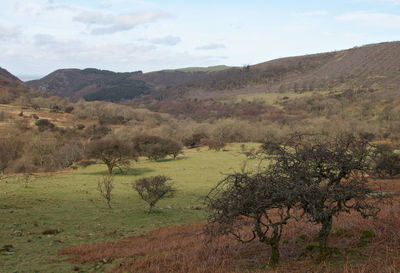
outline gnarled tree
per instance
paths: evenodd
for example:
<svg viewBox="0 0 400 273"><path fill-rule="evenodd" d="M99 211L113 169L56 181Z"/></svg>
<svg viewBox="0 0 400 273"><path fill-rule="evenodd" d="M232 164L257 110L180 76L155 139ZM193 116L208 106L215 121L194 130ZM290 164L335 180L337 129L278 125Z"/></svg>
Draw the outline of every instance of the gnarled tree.
<svg viewBox="0 0 400 273"><path fill-rule="evenodd" d="M348 135L344 135L333 138L325 136L309 135L294 135L284 143L264 143L263 147L265 155L271 160L275 170L288 178L297 190L298 207L302 210L303 215L311 222L321 225L319 236L319 243L321 254L328 253L328 237L332 228L332 219L342 213L348 213L353 210L358 212L364 217L375 216L378 212L373 200L368 197L372 191L367 182L366 174L370 166L371 148L365 139Z"/></svg>
<svg viewBox="0 0 400 273"><path fill-rule="evenodd" d="M270 245L272 250L269 262L269 265L274 266L279 262L279 243L284 226L292 216L291 209L296 204L296 192L289 180L279 174L275 173L274 169L270 169L266 172L259 172L255 174L241 173L236 173L229 175L210 191L206 198L206 202L209 213L208 224L208 232L220 234L231 234L238 240L242 242L250 242L257 238L261 242Z"/></svg>

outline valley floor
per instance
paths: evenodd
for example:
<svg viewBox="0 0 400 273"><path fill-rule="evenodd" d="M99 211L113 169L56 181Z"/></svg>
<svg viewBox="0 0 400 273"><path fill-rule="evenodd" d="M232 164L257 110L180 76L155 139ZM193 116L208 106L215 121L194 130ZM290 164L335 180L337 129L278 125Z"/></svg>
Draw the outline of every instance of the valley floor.
<svg viewBox="0 0 400 273"><path fill-rule="evenodd" d="M314 239L318 232L318 226L305 223L290 222L282 238L280 267L273 269L263 267L269 256L269 248L257 242L241 244L228 237L221 237L208 241L203 231L205 218L201 197L205 195L225 174L240 170L246 158L241 152L240 144L231 144L222 152L209 151L205 148L188 150L176 160L168 159L155 162L142 159L132 165L125 175L115 170L115 186L111 203L113 208L109 209L97 190L97 182L107 171L103 164L55 174L38 174L28 177L21 175L11 175L0 180L0 272L214 272L400 272L400 237L398 230L400 223L400 180L379 180L373 181L383 191L396 193L392 203L384 204L378 219L363 219L356 214L344 215L335 221L330 243L335 251L332 257L324 262L318 264ZM132 189L131 183L138 178L159 174L170 176L176 183L178 191L175 197L162 200L157 204L155 213L146 214L146 205ZM246 168L255 168L258 161L249 159ZM369 230L373 235L366 239L359 239L362 233ZM249 148L257 144L246 144Z"/></svg>

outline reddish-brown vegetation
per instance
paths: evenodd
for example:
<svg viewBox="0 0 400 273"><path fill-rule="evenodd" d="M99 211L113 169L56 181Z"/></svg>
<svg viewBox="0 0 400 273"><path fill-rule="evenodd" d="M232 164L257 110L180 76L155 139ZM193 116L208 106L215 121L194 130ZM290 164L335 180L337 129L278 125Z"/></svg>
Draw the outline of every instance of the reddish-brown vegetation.
<svg viewBox="0 0 400 273"><path fill-rule="evenodd" d="M326 261L318 263L317 259L318 253L311 248L314 238L318 235L319 227L309 223L292 221L285 229L281 247L281 263L277 269L264 268L269 256L269 247L261 243L255 242L247 244L242 244L229 237L221 237L209 239L203 232L204 224L196 224L163 228L151 232L147 234L128 238L118 242L105 242L88 245L73 246L65 250L60 254L70 255L69 261L84 263L97 262L107 258L122 258L124 262L120 263L113 268L111 272L264 272L400 272L400 266L400 205L398 195L400 191L400 180L377 181L380 189L386 192L395 192L396 196L390 204L381 205L381 212L377 219L364 219L355 213L342 216L334 221L334 232L329 238L330 244L336 248L336 254ZM364 230L371 231L374 237L365 241L359 239Z"/></svg>

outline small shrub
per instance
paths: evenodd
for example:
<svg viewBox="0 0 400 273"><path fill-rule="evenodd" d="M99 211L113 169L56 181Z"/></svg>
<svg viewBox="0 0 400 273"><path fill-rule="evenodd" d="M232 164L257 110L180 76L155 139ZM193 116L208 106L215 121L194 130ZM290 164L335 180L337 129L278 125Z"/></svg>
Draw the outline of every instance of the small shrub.
<svg viewBox="0 0 400 273"><path fill-rule="evenodd" d="M50 108L50 112L53 113L58 113L62 110L61 109L58 105L54 105Z"/></svg>
<svg viewBox="0 0 400 273"><path fill-rule="evenodd" d="M305 241L307 237L307 235L305 234L301 234L298 238L300 239L298 240Z"/></svg>
<svg viewBox="0 0 400 273"><path fill-rule="evenodd" d="M45 230L41 233L44 235L55 235L61 232L60 231L59 229L54 229L50 228Z"/></svg>
<svg viewBox="0 0 400 273"><path fill-rule="evenodd" d="M363 230L362 234L360 236L360 240L369 240L373 238L374 236L375 238L375 234L372 231L368 230Z"/></svg>
<svg viewBox="0 0 400 273"><path fill-rule="evenodd" d="M46 119L40 119L36 121L35 124L37 126L39 131L42 132L46 130L51 130L55 128L55 125L48 120Z"/></svg>
<svg viewBox="0 0 400 273"><path fill-rule="evenodd" d="M174 187L173 183L168 183L168 181L172 179L162 175L157 175L159 176L154 176L140 179L135 181L132 186L138 193L141 199L148 203L149 207L148 212L149 214L158 201L166 197L171 197L177 191Z"/></svg>
<svg viewBox="0 0 400 273"><path fill-rule="evenodd" d="M105 176L100 180L98 182L98 188L97 188L100 194L107 202L108 207L111 209L111 199L112 195L111 195L113 188L113 177L111 176Z"/></svg>
<svg viewBox="0 0 400 273"><path fill-rule="evenodd" d="M74 109L74 107L72 106L68 106L65 108L65 112L67 113L71 113Z"/></svg>
<svg viewBox="0 0 400 273"><path fill-rule="evenodd" d="M358 245L360 247L364 247L371 243L372 238L376 236L375 235L372 231L368 230L363 230L363 231L360 236L360 239Z"/></svg>
<svg viewBox="0 0 400 273"><path fill-rule="evenodd" d="M345 233L345 229L341 227L339 227L333 230L333 234L340 236L344 234Z"/></svg>
<svg viewBox="0 0 400 273"><path fill-rule="evenodd" d="M85 127L85 125L83 124L78 124L74 127L78 130L83 130Z"/></svg>
<svg viewBox="0 0 400 273"><path fill-rule="evenodd" d="M306 250L310 252L314 251L319 250L319 243L317 242L312 242L306 246Z"/></svg>

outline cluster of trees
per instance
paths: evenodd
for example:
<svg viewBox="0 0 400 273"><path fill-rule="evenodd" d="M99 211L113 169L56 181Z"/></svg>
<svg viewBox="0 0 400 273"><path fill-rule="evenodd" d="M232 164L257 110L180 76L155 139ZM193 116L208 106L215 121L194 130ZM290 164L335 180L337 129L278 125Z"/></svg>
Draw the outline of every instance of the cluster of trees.
<svg viewBox="0 0 400 273"><path fill-rule="evenodd" d="M16 138L14 137L8 137L0 139L0 149L1 153L0 158L0 170L2 173L9 172L20 173L46 171L52 171L64 169L83 158L83 143L78 139L69 139L59 135L59 134L54 135L53 133L45 133L41 134L35 135L29 137L30 141L26 143L27 135L23 135Z"/></svg>
<svg viewBox="0 0 400 273"><path fill-rule="evenodd" d="M364 217L375 216L378 212L375 199L369 197L372 190L367 183L366 175L372 166L371 158L373 149L366 139L358 138L349 135L333 138L312 135L294 135L284 142L267 142L262 145L262 151L259 155L262 159L266 159L270 162L267 167L251 173L245 171L229 175L223 180L208 194L206 201L209 212L208 226L210 231L220 234L231 234L241 241L251 241L256 239L271 246L272 250L269 263L273 266L279 262L279 244L285 225L290 221L295 220L299 221L303 220L321 225L318 237L321 255L329 254L328 237L331 231L333 218L343 213L357 211ZM245 231L250 229L250 235Z"/></svg>
<svg viewBox="0 0 400 273"><path fill-rule="evenodd" d="M164 138L158 136L146 135L141 135L134 137L132 141L136 150L140 156L144 156L152 160L156 160L164 158L169 155L175 159L182 151L182 145L178 142L170 139Z"/></svg>
<svg viewBox="0 0 400 273"><path fill-rule="evenodd" d="M182 151L182 145L175 141L155 136L141 135L133 138L129 141L120 139L114 136L109 136L102 138L93 140L88 143L85 148L85 156L89 159L99 159L107 166L109 175L111 176L114 168L118 167L122 172L122 168L128 166L131 160L137 160L139 156L144 156L152 160L158 160L170 155L174 160Z"/></svg>

